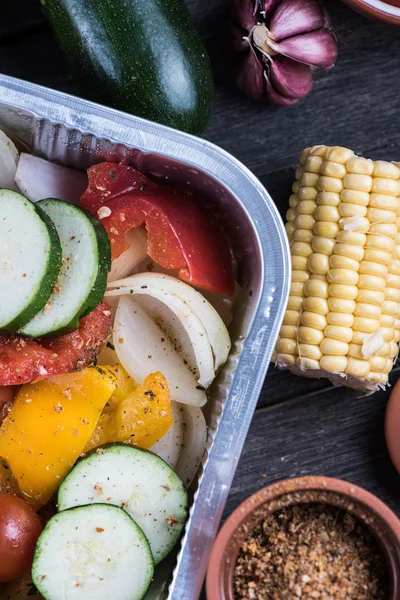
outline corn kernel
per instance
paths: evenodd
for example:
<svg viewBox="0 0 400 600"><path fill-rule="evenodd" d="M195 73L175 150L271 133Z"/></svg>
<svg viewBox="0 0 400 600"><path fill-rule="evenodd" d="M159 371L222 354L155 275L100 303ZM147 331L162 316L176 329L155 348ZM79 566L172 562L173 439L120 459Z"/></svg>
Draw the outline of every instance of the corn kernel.
<svg viewBox="0 0 400 600"><path fill-rule="evenodd" d="M379 320L381 316L381 309L380 305L376 305L365 303L357 303L354 313L355 316L370 318L378 319Z"/></svg>
<svg viewBox="0 0 400 600"><path fill-rule="evenodd" d="M321 298L329 298L328 286L327 282L322 280L315 279L311 279L306 282L304 288L304 292L305 296L311 296Z"/></svg>
<svg viewBox="0 0 400 600"><path fill-rule="evenodd" d="M359 279L359 275L356 271L343 268L338 268L336 269L330 269L327 274L327 279L328 283L335 284L341 284L351 286L356 286Z"/></svg>
<svg viewBox="0 0 400 600"><path fill-rule="evenodd" d="M349 343L352 339L353 334L353 330L348 327L343 327L335 325L327 325L324 330L325 337L338 340Z"/></svg>
<svg viewBox="0 0 400 600"><path fill-rule="evenodd" d="M302 187L298 190L297 194L300 201L315 201L316 198L318 193L317 189L313 187Z"/></svg>
<svg viewBox="0 0 400 600"><path fill-rule="evenodd" d="M327 255L319 253L313 253L307 260L307 267L311 273L322 275L325 275L329 270L329 258Z"/></svg>
<svg viewBox="0 0 400 600"><path fill-rule="evenodd" d="M305 271L307 268L307 262L308 260L306 256L292 255L292 269L295 270L300 270Z"/></svg>
<svg viewBox="0 0 400 600"><path fill-rule="evenodd" d="M398 198L393 196L382 194L374 193L370 194L369 207L373 208L380 209L397 212L400 207L400 202Z"/></svg>
<svg viewBox="0 0 400 600"><path fill-rule="evenodd" d="M388 271L387 267L381 263L373 262L364 260L359 263L359 274L366 274L375 275L382 278L386 278Z"/></svg>
<svg viewBox="0 0 400 600"><path fill-rule="evenodd" d="M361 317L355 316L353 327L354 331L360 331L368 333L372 333L378 330L380 326L378 319L374 319L365 317Z"/></svg>
<svg viewBox="0 0 400 600"><path fill-rule="evenodd" d="M379 222L384 223L396 223L396 211L385 210L378 208L368 208L367 213L367 217L371 223Z"/></svg>
<svg viewBox="0 0 400 600"><path fill-rule="evenodd" d="M400 309L400 305L398 302L394 302L389 300L385 300L381 306L382 315L383 314L395 316L399 313Z"/></svg>
<svg viewBox="0 0 400 600"><path fill-rule="evenodd" d="M364 357L362 351L362 345L353 343L350 343L349 346L348 356L351 357L360 359L364 359ZM385 362L387 360L385 359L381 359Z"/></svg>
<svg viewBox="0 0 400 600"><path fill-rule="evenodd" d="M298 200L298 196L295 194L291 194L291 195L289 198L289 207L295 209L297 206L299 201Z"/></svg>
<svg viewBox="0 0 400 600"><path fill-rule="evenodd" d="M297 202L297 214L312 215L315 209L315 202L312 200L302 200Z"/></svg>
<svg viewBox="0 0 400 600"><path fill-rule="evenodd" d="M390 162L378 160L374 164L374 176L377 177L389 178L397 180L400 178L400 170L397 166Z"/></svg>
<svg viewBox="0 0 400 600"><path fill-rule="evenodd" d="M335 238L339 231L340 227L338 223L332 222L317 221L314 225L313 229L313 233L317 236L325 237L330 238Z"/></svg>
<svg viewBox="0 0 400 600"><path fill-rule="evenodd" d="M351 174L346 175L343 180L344 188L352 189L366 192L370 192L372 188L373 182L372 177L367 175L359 174Z"/></svg>
<svg viewBox="0 0 400 600"><path fill-rule="evenodd" d="M341 217L346 218L356 216L366 217L368 210L366 206L359 205L346 202L342 202L338 208Z"/></svg>
<svg viewBox="0 0 400 600"><path fill-rule="evenodd" d="M315 220L313 216L306 214L298 214L294 220L294 224L296 228L301 229L307 229L312 230L313 226L314 226ZM288 209L291 210L293 209Z"/></svg>
<svg viewBox="0 0 400 600"><path fill-rule="evenodd" d="M319 176L317 183L317 189L320 191L328 191L333 192L340 193L344 187L344 184L342 180L337 178L324 176Z"/></svg>
<svg viewBox="0 0 400 600"><path fill-rule="evenodd" d="M323 160L320 156L319 156L311 155L313 156L308 156L305 160L304 165L304 169L308 172L319 174Z"/></svg>
<svg viewBox="0 0 400 600"><path fill-rule="evenodd" d="M389 287L400 288L400 275L396 275L392 273L388 273L386 277L386 285Z"/></svg>
<svg viewBox="0 0 400 600"><path fill-rule="evenodd" d="M297 282L304 283L309 279L310 275L309 271L303 270L293 270L292 273L292 282Z"/></svg>
<svg viewBox="0 0 400 600"><path fill-rule="evenodd" d="M395 223L370 223L369 234L376 234L381 236L385 236L390 238L394 238L397 234L397 227Z"/></svg>
<svg viewBox="0 0 400 600"><path fill-rule="evenodd" d="M344 372L347 366L347 360L346 356L330 355L324 355L320 360L320 368L332 373L340 373Z"/></svg>
<svg viewBox="0 0 400 600"><path fill-rule="evenodd" d="M359 289L365 289L381 291L385 290L385 279L384 277L367 274L360 274L358 281Z"/></svg>
<svg viewBox="0 0 400 600"><path fill-rule="evenodd" d="M328 304L327 300L322 298L314 297L309 297L302 300L303 304L302 305L304 311L308 311L322 315L326 315L329 311Z"/></svg>
<svg viewBox="0 0 400 600"><path fill-rule="evenodd" d="M357 231L348 231L342 230L338 232L336 240L341 243L346 244L350 244L356 246L364 247L366 243L367 238L367 234Z"/></svg>
<svg viewBox="0 0 400 600"><path fill-rule="evenodd" d="M400 182L395 180L375 177L373 180L372 188L372 192L385 194L394 196L398 196L400 193Z"/></svg>
<svg viewBox="0 0 400 600"><path fill-rule="evenodd" d="M385 368L387 359L385 357L377 356L373 356L369 359L370 365L370 367L372 371L382 372Z"/></svg>
<svg viewBox="0 0 400 600"><path fill-rule="evenodd" d="M300 320L303 325L316 329L320 330L324 330L327 324L326 318L320 314L307 311L303 311L301 315Z"/></svg>
<svg viewBox="0 0 400 600"><path fill-rule="evenodd" d="M287 338L282 338L278 340L278 341L275 349L277 353L290 354L297 354L297 344L296 340Z"/></svg>
<svg viewBox="0 0 400 600"><path fill-rule="evenodd" d="M303 297L304 295L304 283L302 282L294 282L292 281L290 288L290 295Z"/></svg>
<svg viewBox="0 0 400 600"><path fill-rule="evenodd" d="M278 365L285 366L294 365L296 361L296 356L294 355L282 354L276 354L273 358L274 362Z"/></svg>
<svg viewBox="0 0 400 600"><path fill-rule="evenodd" d="M352 151L344 147L335 146L333 147L325 147L324 154L326 159L334 161L339 163L346 164L347 162L354 154Z"/></svg>
<svg viewBox="0 0 400 600"><path fill-rule="evenodd" d="M344 269L348 269L354 271L358 271L360 264L357 260L342 255L338 255L334 254L335 255L330 256L329 263L331 269L337 269L339 268Z"/></svg>
<svg viewBox="0 0 400 600"><path fill-rule="evenodd" d="M312 233L310 230L306 229L296 229L293 224L293 230L292 237L294 241L304 241L308 242L311 241L312 237Z"/></svg>
<svg viewBox="0 0 400 600"><path fill-rule="evenodd" d="M345 312L339 313L341 312L329 312L326 316L328 325L334 325L344 327L348 327L352 328L354 321L354 315Z"/></svg>
<svg viewBox="0 0 400 600"><path fill-rule="evenodd" d="M306 370L318 369L320 368L319 361L307 358L299 357L297 358L296 359L296 365L301 368L299 369Z"/></svg>
<svg viewBox="0 0 400 600"><path fill-rule="evenodd" d="M350 244L337 243L334 249L334 254L337 255L344 256L357 261L358 262L362 260L364 256L364 248L362 247Z"/></svg>
<svg viewBox="0 0 400 600"><path fill-rule="evenodd" d="M366 239L365 246L367 248L372 248L386 252L390 254L394 253L395 247L395 243L393 239L389 237L371 234L370 231Z"/></svg>
<svg viewBox="0 0 400 600"><path fill-rule="evenodd" d="M394 328L395 318L394 316L385 314L382 314L379 319L380 325L381 327Z"/></svg>
<svg viewBox="0 0 400 600"><path fill-rule="evenodd" d="M345 356L348 354L349 344L345 342L325 337L320 344L320 349L324 355L330 355Z"/></svg>
<svg viewBox="0 0 400 600"><path fill-rule="evenodd" d="M300 311L302 308L303 302L303 298L299 296L290 296L288 300L287 309L292 310Z"/></svg>
<svg viewBox="0 0 400 600"><path fill-rule="evenodd" d="M331 296L328 300L328 305L330 310L337 313L344 314L349 314L351 315L354 311L356 306L356 302L352 299L347 299L340 297L336 298Z"/></svg>
<svg viewBox="0 0 400 600"><path fill-rule="evenodd" d="M321 174L326 176L333 177L341 179L345 176L347 172L346 167L342 164L330 161L324 161L321 166L320 171Z"/></svg>
<svg viewBox="0 0 400 600"><path fill-rule="evenodd" d="M354 358L348 358L347 365L345 372L350 375L360 378L365 377L370 371L370 366L369 362L365 360L361 360Z"/></svg>
<svg viewBox="0 0 400 600"><path fill-rule="evenodd" d="M360 205L367 207L370 201L370 194L367 192L351 189L343 189L340 195L341 201L348 203ZM318 195L317 198L318 200Z"/></svg>
<svg viewBox="0 0 400 600"><path fill-rule="evenodd" d="M311 187L315 189L318 178L318 174L306 172L303 172L300 178L300 182L303 187Z"/></svg>
<svg viewBox="0 0 400 600"><path fill-rule="evenodd" d="M318 345L314 345L306 344L301 343L300 345L299 343L299 356L312 359L315 360L320 360L322 356L322 353Z"/></svg>
<svg viewBox="0 0 400 600"><path fill-rule="evenodd" d="M356 300L361 303L367 303L378 305L380 306L384 301L385 299L384 293L375 290L365 289L359 289L359 291Z"/></svg>
<svg viewBox="0 0 400 600"><path fill-rule="evenodd" d="M290 310L286 310L283 320L283 325L293 325L297 326L299 322L299 318L300 314L299 311Z"/></svg>
<svg viewBox="0 0 400 600"><path fill-rule="evenodd" d="M333 222L338 222L340 218L340 214L338 208L334 206L322 205L316 207L314 214L316 221Z"/></svg>
<svg viewBox="0 0 400 600"><path fill-rule="evenodd" d="M392 260L392 254L381 250L377 250L372 248L366 248L364 252L364 260L380 263L386 266L389 266Z"/></svg>
<svg viewBox="0 0 400 600"><path fill-rule="evenodd" d="M330 296L337 298L348 299L353 300L357 297L358 289L356 285L331 284L330 283L328 290Z"/></svg>
<svg viewBox="0 0 400 600"><path fill-rule="evenodd" d="M340 205L341 199L341 195L343 192L342 190L341 194L337 193L333 192L318 192L318 193L315 199L317 204L320 205L325 205L336 206Z"/></svg>
<svg viewBox="0 0 400 600"><path fill-rule="evenodd" d="M351 173L363 175L372 175L374 171L374 163L372 160L354 156L348 159L346 163L346 167L350 174Z"/></svg>
<svg viewBox="0 0 400 600"><path fill-rule="evenodd" d="M297 327L295 326L283 325L280 330L279 335L280 338L282 338L297 339Z"/></svg>
<svg viewBox="0 0 400 600"><path fill-rule="evenodd" d="M324 336L323 331L309 327L303 326L298 327L298 337L299 341L305 343L309 344L316 345L320 344Z"/></svg>

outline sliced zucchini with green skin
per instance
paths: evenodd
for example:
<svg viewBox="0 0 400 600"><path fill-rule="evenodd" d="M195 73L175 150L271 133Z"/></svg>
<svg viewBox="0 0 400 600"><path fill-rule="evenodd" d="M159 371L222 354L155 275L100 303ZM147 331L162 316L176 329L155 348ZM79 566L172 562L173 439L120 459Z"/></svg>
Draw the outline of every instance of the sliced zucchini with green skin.
<svg viewBox="0 0 400 600"><path fill-rule="evenodd" d="M0 196L0 331L12 333L17 331L32 319L46 304L59 275L61 266L61 246L58 234L47 214L19 193L6 189L0 189Z"/></svg>
<svg viewBox="0 0 400 600"><path fill-rule="evenodd" d="M63 258L60 274L52 294L43 309L26 325L19 330L22 334L32 337L38 337L61 332L70 325L75 318L80 315L90 296L97 277L99 260L98 244L95 230L90 219L76 206L57 199L47 199L36 203L36 206L43 210L52 220L58 232L61 243Z"/></svg>
<svg viewBox="0 0 400 600"><path fill-rule="evenodd" d="M153 578L154 566L151 551L147 540L141 529L129 515L118 507L107 504L90 504L59 513L50 519L37 542L32 569L33 582L45 600L142 600Z"/></svg>
<svg viewBox="0 0 400 600"><path fill-rule="evenodd" d="M88 211L84 209L81 209L86 215L93 225L97 240L99 257L97 277L87 302L80 316L83 317L87 315L95 309L102 300L106 291L108 274L111 269L111 248L109 238L107 232L101 222Z"/></svg>
<svg viewBox="0 0 400 600"><path fill-rule="evenodd" d="M112 444L90 454L75 466L60 486L58 496L58 507L60 511L76 506L105 501L123 508L141 527L150 543L155 564L159 562L172 550L180 535L187 518L188 499L186 489L183 483L171 468L160 458L151 452L123 444Z"/></svg>

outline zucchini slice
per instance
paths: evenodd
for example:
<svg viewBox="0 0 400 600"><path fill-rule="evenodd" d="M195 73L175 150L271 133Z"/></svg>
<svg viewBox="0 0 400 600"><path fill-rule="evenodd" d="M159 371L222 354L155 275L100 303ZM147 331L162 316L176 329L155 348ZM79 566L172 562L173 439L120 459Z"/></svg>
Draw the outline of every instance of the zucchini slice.
<svg viewBox="0 0 400 600"><path fill-rule="evenodd" d="M19 330L24 335L31 337L38 337L53 334L59 334L76 329L77 318L82 314L83 309L90 297L97 278L99 266L99 253L96 233L91 221L84 212L74 205L55 199L45 199L35 204L41 209L52 219L60 237L63 259L60 274L53 292L42 310L25 326Z"/></svg>
<svg viewBox="0 0 400 600"><path fill-rule="evenodd" d="M33 562L32 575L34 584L46 600L141 600L150 584L154 571L154 565L148 541L139 526L120 508L106 504L93 504L89 506L83 506L59 513L50 519L38 540Z"/></svg>
<svg viewBox="0 0 400 600"><path fill-rule="evenodd" d="M159 562L172 550L180 535L187 517L188 498L185 486L168 464L151 452L123 444L113 444L93 452L76 465L60 486L58 496L58 507L60 511L76 506L99 502L105 502L119 506L125 510L141 527L149 541L155 564Z"/></svg>
<svg viewBox="0 0 400 600"><path fill-rule="evenodd" d="M81 209L86 215L91 222L95 232L97 241L99 258L97 276L91 292L87 301L81 312L80 316L83 317L87 315L95 309L102 300L106 291L108 275L111 269L111 246L107 232L99 219L95 217L88 211Z"/></svg>
<svg viewBox="0 0 400 600"><path fill-rule="evenodd" d="M45 212L18 193L8 189L0 189L0 331L15 332L29 322L46 304L59 275L61 266L61 246L58 234L52 222Z"/></svg>

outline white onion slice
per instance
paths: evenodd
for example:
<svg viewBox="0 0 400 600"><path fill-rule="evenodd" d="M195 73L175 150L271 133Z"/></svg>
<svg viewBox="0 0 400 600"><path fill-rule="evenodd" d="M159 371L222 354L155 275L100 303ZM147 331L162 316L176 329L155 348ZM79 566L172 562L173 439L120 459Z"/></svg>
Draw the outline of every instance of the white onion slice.
<svg viewBox="0 0 400 600"><path fill-rule="evenodd" d="M131 284L126 295L132 296L137 294L143 296L149 296L166 305L173 314L173 319L177 318L179 322L183 327L188 337L195 356L195 362L198 373L198 383L205 388L209 387L215 377L214 359L212 350L206 329L196 314L186 302L179 296L174 293L156 287L150 284L151 278L142 279L140 274L127 279ZM116 296L115 292L107 292L105 297L112 296ZM146 311L146 302L142 306ZM161 330L167 332L161 325ZM179 351L175 344L175 348ZM157 313L157 307L155 309Z"/></svg>
<svg viewBox="0 0 400 600"><path fill-rule="evenodd" d="M171 405L173 418L173 423L171 427L163 437L151 447L151 451L155 453L171 466L172 469L175 469L180 457L181 452L184 442L185 414L185 407L183 404L171 401Z"/></svg>
<svg viewBox="0 0 400 600"><path fill-rule="evenodd" d="M16 189L14 178L17 170L18 158L18 152L13 142L6 136L4 132L0 130L0 188Z"/></svg>
<svg viewBox="0 0 400 600"><path fill-rule="evenodd" d="M112 282L116 280L124 278L131 274L138 264L144 259L147 254L147 236L145 228L133 228L124 236L130 245L128 249L125 251L117 258L112 261L112 267L108 277L108 283Z"/></svg>
<svg viewBox="0 0 400 600"><path fill-rule="evenodd" d="M21 153L19 164L15 176L15 182L21 193L34 203L45 198L57 198L78 205L81 197L87 187L88 182L86 173L65 167L26 153Z"/></svg>
<svg viewBox="0 0 400 600"><path fill-rule="evenodd" d="M217 370L220 366L226 362L231 346L231 341L227 329L218 313L212 305L206 300L202 294L198 292L189 285L176 278L164 274L154 273L141 273L125 279L113 282L108 286L114 290L106 293L106 296L129 294L132 288L136 294L137 289L147 285L148 290L155 289L164 293L166 299L168 293L177 295L183 300L198 317L206 331L214 356L214 369Z"/></svg>
<svg viewBox="0 0 400 600"><path fill-rule="evenodd" d="M113 338L116 352L120 361L126 370L138 383L143 384L145 379L148 375L157 371L161 371L168 382L171 399L180 402L197 406L205 405L207 399L204 389L200 386L194 376L186 366L166 336L162 331L139 305L130 296L123 296L120 300L116 313Z"/></svg>
<svg viewBox="0 0 400 600"><path fill-rule="evenodd" d="M203 413L200 408L192 406L184 406L184 439L183 444L178 462L175 468L176 473L189 488L196 475L203 458L205 450L207 438L207 425Z"/></svg>

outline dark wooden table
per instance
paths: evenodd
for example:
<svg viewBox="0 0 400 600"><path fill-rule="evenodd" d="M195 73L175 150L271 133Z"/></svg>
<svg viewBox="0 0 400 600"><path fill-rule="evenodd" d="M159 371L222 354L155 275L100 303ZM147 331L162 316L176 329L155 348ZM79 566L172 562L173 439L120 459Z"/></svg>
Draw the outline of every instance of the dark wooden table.
<svg viewBox="0 0 400 600"><path fill-rule="evenodd" d="M372 22L353 12L338 0L325 1L340 43L339 59L333 71L316 73L313 92L295 107L278 109L247 100L234 90L222 50L222 33L229 0L188 0L190 8L209 51L215 72L216 92L214 115L205 137L230 152L247 165L265 184L283 214L286 209L295 167L302 149L312 144L343 145L373 159L400 160L399 94L400 90L400 29ZM400 515L400 479L391 464L385 447L383 424L388 391L366 397L345 388L333 387L324 380L301 379L270 368L227 504L225 516L246 497L267 484L283 478L309 474L319 474L347 479L375 493ZM39 0L0 0L0 71L58 89L79 94L70 78L56 45L40 12ZM396 368L391 377L393 385L400 371Z"/></svg>

